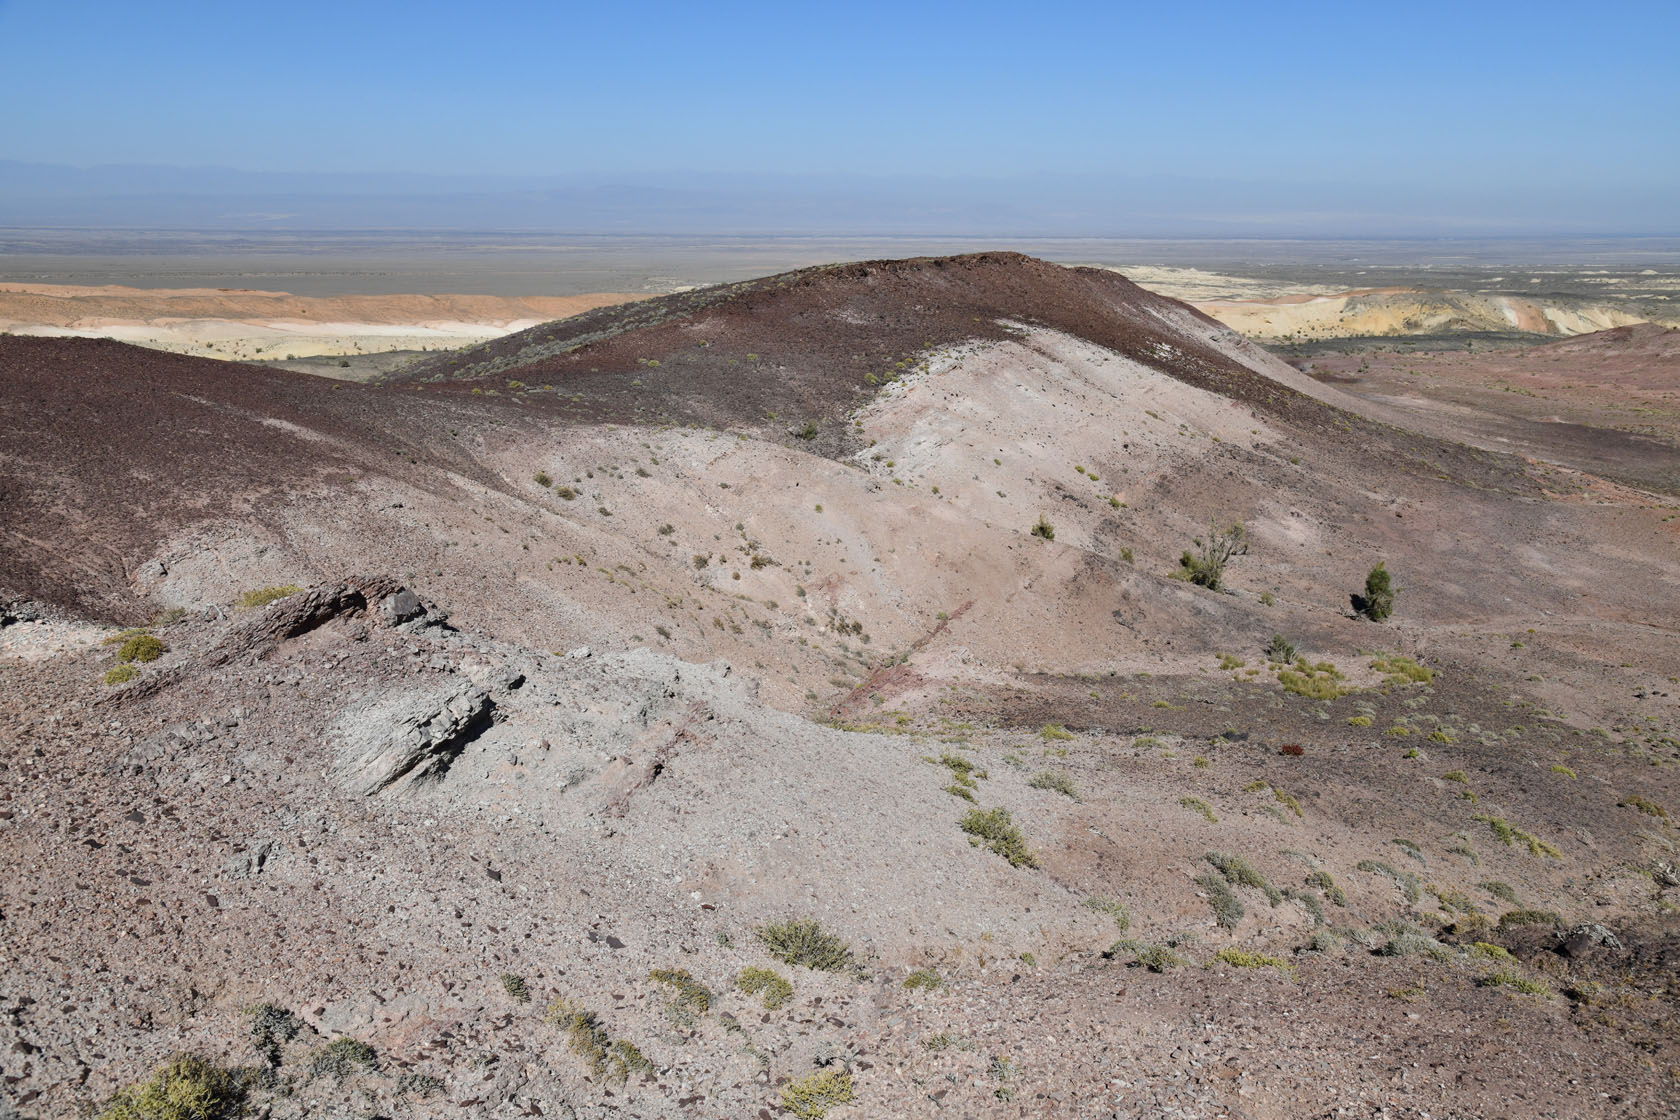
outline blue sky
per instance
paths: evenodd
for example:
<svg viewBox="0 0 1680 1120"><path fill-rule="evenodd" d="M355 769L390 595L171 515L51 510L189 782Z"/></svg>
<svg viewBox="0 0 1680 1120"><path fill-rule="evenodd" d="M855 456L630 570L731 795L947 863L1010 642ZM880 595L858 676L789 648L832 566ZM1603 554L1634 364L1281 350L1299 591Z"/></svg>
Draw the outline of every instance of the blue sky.
<svg viewBox="0 0 1680 1120"><path fill-rule="evenodd" d="M642 175L678 173L950 177L954 181L1024 176L1149 177L1335 185L1352 197L1364 188L1483 197L1535 192L1551 209L1614 208L1625 194L1649 211L1680 195L1680 3L1133 4L711 4L294 2L282 5L1 0L0 159L60 164L145 163L275 171Z"/></svg>

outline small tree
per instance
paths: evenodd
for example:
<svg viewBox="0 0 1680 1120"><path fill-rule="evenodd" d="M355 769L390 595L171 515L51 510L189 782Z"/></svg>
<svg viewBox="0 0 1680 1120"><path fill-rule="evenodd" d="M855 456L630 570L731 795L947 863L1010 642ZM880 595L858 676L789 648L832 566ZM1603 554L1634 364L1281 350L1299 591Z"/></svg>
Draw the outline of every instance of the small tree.
<svg viewBox="0 0 1680 1120"><path fill-rule="evenodd" d="M1216 525L1211 525L1207 537L1195 539L1196 553L1186 550L1182 555L1179 568L1172 576L1212 590L1220 590L1224 568L1230 560L1249 551L1246 528L1241 521L1232 524L1229 529L1221 530Z"/></svg>
<svg viewBox="0 0 1680 1120"><path fill-rule="evenodd" d="M1379 562L1366 576L1363 595L1353 594L1351 599L1354 610L1373 621L1383 621L1389 618L1393 611L1395 598L1401 589L1393 586L1391 576L1383 562Z"/></svg>

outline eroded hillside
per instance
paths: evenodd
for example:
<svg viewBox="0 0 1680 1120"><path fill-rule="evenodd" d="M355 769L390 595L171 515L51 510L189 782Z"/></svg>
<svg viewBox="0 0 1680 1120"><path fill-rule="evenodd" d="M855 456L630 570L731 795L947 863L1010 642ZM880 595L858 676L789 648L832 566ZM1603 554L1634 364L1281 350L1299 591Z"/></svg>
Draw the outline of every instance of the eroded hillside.
<svg viewBox="0 0 1680 1120"><path fill-rule="evenodd" d="M993 256L843 266L597 312L439 360L383 386L352 386L91 342L2 339L4 584L16 599L0 636L7 797L0 832L14 875L0 904L8 954L6 1092L22 1116L91 1108L182 1049L239 1067L247 1100L277 1117L402 1110L421 1115L768 1115L829 1091L834 1115L971 1115L1647 1115L1675 1106L1675 787L1680 513L1672 499L1595 477L1533 427L1507 455L1407 429L1414 405L1319 384L1188 310L1109 275ZM1241 521L1244 544L1213 589L1185 579L1181 558ZM1401 588L1393 617L1374 622L1349 608L1378 560Z"/></svg>

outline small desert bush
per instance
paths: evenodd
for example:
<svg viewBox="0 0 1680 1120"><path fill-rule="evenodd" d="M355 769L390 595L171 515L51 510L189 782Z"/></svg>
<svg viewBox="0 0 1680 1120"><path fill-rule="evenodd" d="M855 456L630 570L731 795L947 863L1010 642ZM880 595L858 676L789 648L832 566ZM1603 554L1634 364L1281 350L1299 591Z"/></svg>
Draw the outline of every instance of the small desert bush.
<svg viewBox="0 0 1680 1120"><path fill-rule="evenodd" d="M1038 773L1031 778L1028 783L1031 788L1045 790L1052 790L1075 800L1079 800L1079 791L1067 773L1046 770Z"/></svg>
<svg viewBox="0 0 1680 1120"><path fill-rule="evenodd" d="M376 1051L364 1042L348 1037L341 1037L319 1048L311 1055L309 1070L312 1077L331 1076L341 1081L358 1069L377 1070L379 1065Z"/></svg>
<svg viewBox="0 0 1680 1120"><path fill-rule="evenodd" d="M1245 914L1245 909L1241 901L1235 894L1221 875L1205 874L1199 877L1194 881L1207 892L1210 907L1213 911L1217 924L1227 930L1235 928Z"/></svg>
<svg viewBox="0 0 1680 1120"><path fill-rule="evenodd" d="M1502 881L1486 881L1479 884L1480 888L1496 898L1515 906L1520 905L1518 897L1514 889L1508 884Z"/></svg>
<svg viewBox="0 0 1680 1120"><path fill-rule="evenodd" d="M583 1060L594 1076L616 1085L624 1085L631 1074L651 1072L653 1065L638 1048L627 1041L611 1039L593 1011L562 998L550 1004L545 1020L567 1034L569 1048Z"/></svg>
<svg viewBox="0 0 1680 1120"><path fill-rule="evenodd" d="M936 990L943 985L942 979L936 970L924 968L912 971L901 986L905 989L913 991L920 990Z"/></svg>
<svg viewBox="0 0 1680 1120"><path fill-rule="evenodd" d="M750 995L761 993L762 1004L766 1010L777 1010L792 997L794 989L790 981L773 970L756 966L749 966L741 970L736 980L737 988Z"/></svg>
<svg viewBox="0 0 1680 1120"><path fill-rule="evenodd" d="M283 1044L296 1038L302 1028L302 1022L287 1009L267 1002L250 1007L246 1012L249 1021L247 1030L253 1046L271 1066L280 1064Z"/></svg>
<svg viewBox="0 0 1680 1120"><path fill-rule="evenodd" d="M657 969L650 972L650 979L665 985L672 990L671 1004L695 1015L704 1015L710 1008L714 994L695 979L689 971L680 969Z"/></svg>
<svg viewBox="0 0 1680 1120"><path fill-rule="evenodd" d="M1130 964L1142 967L1154 973L1164 973L1175 967L1179 967L1191 963L1166 946L1123 939L1114 943L1103 955L1111 959L1125 960Z"/></svg>
<svg viewBox="0 0 1680 1120"><path fill-rule="evenodd" d="M1287 664L1293 663L1297 655L1297 648L1291 640L1280 634L1273 634L1265 652L1268 659L1273 662Z"/></svg>
<svg viewBox="0 0 1680 1120"><path fill-rule="evenodd" d="M853 952L845 941L824 929L816 919L795 919L790 921L769 923L755 930L757 938L771 956L784 963L806 967L818 971L841 972L854 968Z"/></svg>
<svg viewBox="0 0 1680 1120"><path fill-rule="evenodd" d="M1207 536L1194 539L1195 551L1185 550L1181 556L1179 569L1171 573L1172 577L1212 590L1221 590L1224 569L1231 560L1248 552L1249 547L1246 527L1240 521L1223 530L1211 525Z"/></svg>
<svg viewBox="0 0 1680 1120"><path fill-rule="evenodd" d="M1544 982L1527 978L1509 968L1502 968L1477 981L1480 986L1499 987L1508 987L1520 993L1548 997L1552 994L1551 988Z"/></svg>
<svg viewBox="0 0 1680 1120"><path fill-rule="evenodd" d="M1618 807L1631 808L1643 814L1656 818L1666 820L1669 815L1665 807L1638 795L1630 795L1618 802Z"/></svg>
<svg viewBox="0 0 1680 1120"><path fill-rule="evenodd" d="M788 1084L782 1091L782 1106L801 1120L821 1120L833 1107L854 1101L855 1093L851 1075L843 1069L828 1067Z"/></svg>
<svg viewBox="0 0 1680 1120"><path fill-rule="evenodd" d="M224 1068L197 1056L182 1054L172 1058L145 1081L118 1092L98 1115L98 1120L225 1120L242 1114L246 1088L244 1078L236 1071Z"/></svg>
<svg viewBox="0 0 1680 1120"><path fill-rule="evenodd" d="M1502 818L1488 815L1478 815L1473 819L1487 824L1499 840L1507 846L1524 845L1533 856L1548 856L1555 859L1561 857L1562 853L1556 846L1540 839L1533 834L1511 824Z"/></svg>
<svg viewBox="0 0 1680 1120"><path fill-rule="evenodd" d="M552 485L552 479L546 472L539 470L533 475L533 481L541 487L546 488Z"/></svg>
<svg viewBox="0 0 1680 1120"><path fill-rule="evenodd" d="M300 592L302 588L294 584L287 584L245 591L238 596L236 602L239 609L248 610L260 608Z"/></svg>
<svg viewBox="0 0 1680 1120"><path fill-rule="evenodd" d="M1040 863L1028 847L1024 834L1014 823L1007 809L999 807L988 810L971 809L959 825L970 837L970 842L976 846L984 845L1015 867L1036 868Z"/></svg>
<svg viewBox="0 0 1680 1120"><path fill-rule="evenodd" d="M1383 622L1392 615L1396 595L1401 589L1393 585L1391 576L1383 562L1379 562L1366 576L1363 595L1356 594L1351 597L1355 611L1374 621Z"/></svg>
<svg viewBox="0 0 1680 1120"><path fill-rule="evenodd" d="M1497 924L1499 929L1505 930L1522 925L1560 925L1562 919L1558 912L1525 908L1509 911L1502 915Z"/></svg>
<svg viewBox="0 0 1680 1120"><path fill-rule="evenodd" d="M1074 734L1068 731L1061 725L1052 723L1044 726L1041 730L1040 735L1046 742L1062 740L1071 740L1075 738Z"/></svg>
<svg viewBox="0 0 1680 1120"><path fill-rule="evenodd" d="M1246 969L1275 968L1293 975L1295 971L1294 967L1279 957L1244 950L1234 947L1225 947L1215 954L1215 960L1233 967Z"/></svg>
<svg viewBox="0 0 1680 1120"><path fill-rule="evenodd" d="M571 486L563 485L555 488L555 495L565 501L570 501L575 500L578 496L578 492Z"/></svg>
<svg viewBox="0 0 1680 1120"><path fill-rule="evenodd" d="M508 972L500 973L499 982L506 994L516 1002L521 1004L530 1002L531 995L525 980L518 975Z"/></svg>
<svg viewBox="0 0 1680 1120"><path fill-rule="evenodd" d="M124 639L118 649L117 658L122 663L140 662L144 663L154 661L169 649L161 639L149 633L132 633Z"/></svg>
<svg viewBox="0 0 1680 1120"><path fill-rule="evenodd" d="M1094 896L1086 899L1084 905L1091 910L1109 915L1113 918L1121 932L1128 930L1131 924L1131 916L1129 910L1120 900L1101 896Z"/></svg>
<svg viewBox="0 0 1680 1120"><path fill-rule="evenodd" d="M1328 900L1338 907L1347 907L1347 898L1345 892L1334 880L1332 875L1328 871L1319 870L1309 873L1306 881L1308 885L1320 890Z"/></svg>
<svg viewBox="0 0 1680 1120"><path fill-rule="evenodd" d="M1209 823L1217 823L1218 819L1211 807L1205 800L1192 796L1184 796L1179 799L1179 805L1201 814Z"/></svg>
<svg viewBox="0 0 1680 1120"><path fill-rule="evenodd" d="M1277 673L1277 679L1287 691L1315 700L1332 700L1348 694L1352 689L1344 684L1345 676L1330 662L1310 663L1299 657L1292 668L1280 669Z"/></svg>
<svg viewBox="0 0 1680 1120"><path fill-rule="evenodd" d="M1204 853L1204 859L1218 870L1229 884L1250 887L1262 891L1272 906L1278 906L1282 899L1281 892L1271 886L1267 880L1241 856L1214 851Z"/></svg>
<svg viewBox="0 0 1680 1120"><path fill-rule="evenodd" d="M1386 683L1393 685L1422 684L1432 683L1436 671L1421 664L1412 658L1400 655L1391 655L1374 659L1370 667L1385 676Z"/></svg>
<svg viewBox="0 0 1680 1120"><path fill-rule="evenodd" d="M131 664L121 664L109 670L104 676L105 683L109 686L113 686L129 682L141 676L139 670Z"/></svg>
<svg viewBox="0 0 1680 1120"><path fill-rule="evenodd" d="M1055 529L1052 523L1045 517L1041 515L1031 530L1031 535L1049 541L1053 541L1055 537Z"/></svg>

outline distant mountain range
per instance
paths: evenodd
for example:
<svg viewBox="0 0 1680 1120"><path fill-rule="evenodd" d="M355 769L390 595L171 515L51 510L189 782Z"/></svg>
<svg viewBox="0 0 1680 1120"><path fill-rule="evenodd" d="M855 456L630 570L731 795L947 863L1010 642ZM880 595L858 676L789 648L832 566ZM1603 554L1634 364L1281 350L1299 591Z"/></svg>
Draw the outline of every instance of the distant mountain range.
<svg viewBox="0 0 1680 1120"><path fill-rule="evenodd" d="M885 235L940 234L1027 236L1366 237L1549 235L1680 233L1669 199L1656 191L1605 198L1489 197L1451 187L1423 192L1403 187L1212 180L1165 176L1119 178L1045 171L998 179L689 173L549 176L256 172L226 168L147 165L66 166L0 160L0 226L231 229L449 229L560 230L580 233Z"/></svg>

